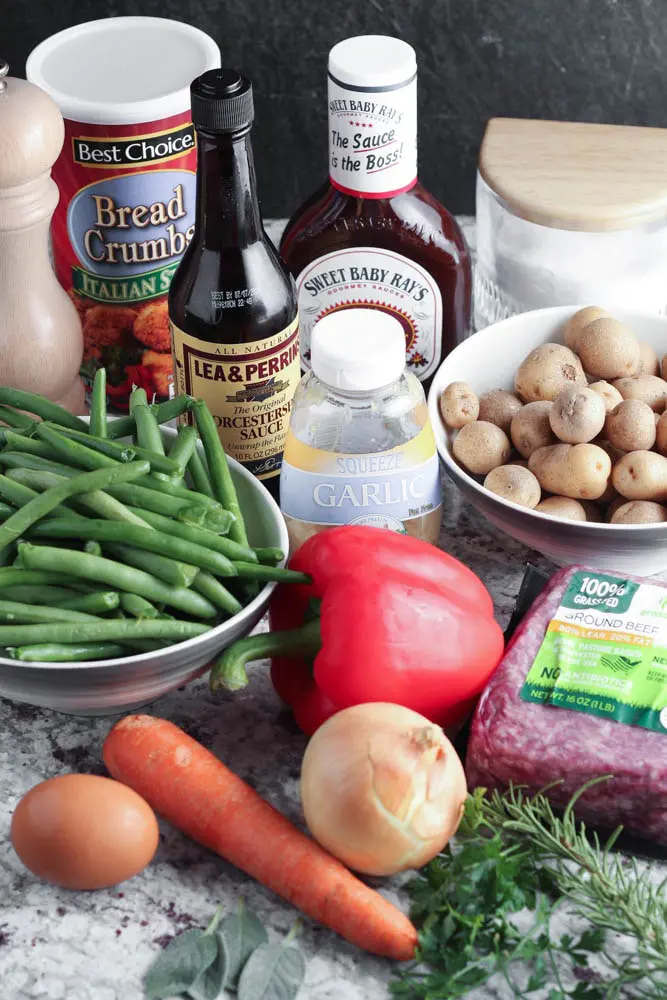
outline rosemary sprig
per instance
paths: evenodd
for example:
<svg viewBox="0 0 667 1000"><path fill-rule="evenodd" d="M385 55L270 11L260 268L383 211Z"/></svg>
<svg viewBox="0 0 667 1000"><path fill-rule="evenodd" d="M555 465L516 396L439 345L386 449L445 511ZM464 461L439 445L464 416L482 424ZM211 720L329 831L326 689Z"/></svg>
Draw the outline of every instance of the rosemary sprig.
<svg viewBox="0 0 667 1000"><path fill-rule="evenodd" d="M391 986L395 995L413 1000L455 1000L499 973L518 998L528 997L548 987L550 1000L617 1000L628 997L663 1000L667 995L667 880L657 886L633 863L611 852L620 828L604 844L573 816L577 799L595 782L589 782L574 796L562 816L556 816L545 793L532 796L516 786L503 794L477 789L469 798L455 845L428 864L410 886L414 917L421 928L418 960ZM557 939L550 927L555 910L564 902L589 925L577 938L566 934ZM627 936L629 947L616 953L607 931ZM590 956L596 955L603 975L588 968Z"/></svg>

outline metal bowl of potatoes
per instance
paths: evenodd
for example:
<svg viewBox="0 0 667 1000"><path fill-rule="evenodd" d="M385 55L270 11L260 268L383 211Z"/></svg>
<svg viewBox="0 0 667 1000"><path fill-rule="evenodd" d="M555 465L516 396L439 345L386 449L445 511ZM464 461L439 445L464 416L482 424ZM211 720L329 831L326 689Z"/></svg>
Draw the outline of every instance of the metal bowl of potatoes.
<svg viewBox="0 0 667 1000"><path fill-rule="evenodd" d="M450 353L436 373L429 395L429 410L441 459L448 473L468 501L499 529L560 565L583 564L592 568L650 576L667 571L667 420L658 423L667 403L667 382L662 381L660 363L667 350L667 318L611 308L605 318L602 308L573 319L585 306L554 307L520 314L490 326L471 336ZM453 383L463 383L472 389L476 400L461 386L445 391ZM481 417L471 420L481 396ZM577 354L574 358L565 344L566 338ZM652 419L658 442L652 444ZM445 424L443 410L455 425Z"/></svg>
<svg viewBox="0 0 667 1000"><path fill-rule="evenodd" d="M266 583L253 600L239 612L202 635L159 650L110 660L94 660L76 663L31 663L0 657L0 696L13 700L76 715L106 715L126 712L148 703L204 673L213 659L238 638L251 632L266 611L275 583ZM288 539L286 526L278 506L264 486L238 463L229 457L231 474L245 520L250 544L259 547L277 547L288 553ZM163 438L170 443L176 432L168 427L162 427Z"/></svg>

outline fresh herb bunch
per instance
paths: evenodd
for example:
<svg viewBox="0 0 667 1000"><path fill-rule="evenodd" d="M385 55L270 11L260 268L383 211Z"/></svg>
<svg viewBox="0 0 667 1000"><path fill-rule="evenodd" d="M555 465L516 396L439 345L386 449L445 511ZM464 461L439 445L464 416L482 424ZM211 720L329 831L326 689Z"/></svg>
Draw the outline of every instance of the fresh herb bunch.
<svg viewBox="0 0 667 1000"><path fill-rule="evenodd" d="M305 962L300 950L290 945L298 930L297 922L283 942L271 945L266 930L257 916L245 908L240 899L237 912L222 918L222 907L218 910L205 930L195 929L188 930L174 938L149 969L144 981L146 996L151 1000L162 1000L178 996L188 1000L217 1000L231 992L237 994L237 1000L295 1000L305 975Z"/></svg>
<svg viewBox="0 0 667 1000"><path fill-rule="evenodd" d="M548 990L549 1000L617 1000L622 997L663 1000L667 995L667 880L656 887L646 874L611 850L621 831L617 830L604 845L573 817L576 801L594 782L588 782L573 796L562 817L555 815L545 793L530 796L516 787L503 794L478 789L469 797L455 843L423 869L410 887L414 917L421 929L417 960L391 985L394 995L412 1000L455 1000L499 973L517 997L528 997L540 990ZM554 937L550 924L555 911L564 901L589 924L581 935ZM616 954L607 938L607 931L627 936L632 946L625 955ZM588 968L591 955L596 955L603 975Z"/></svg>

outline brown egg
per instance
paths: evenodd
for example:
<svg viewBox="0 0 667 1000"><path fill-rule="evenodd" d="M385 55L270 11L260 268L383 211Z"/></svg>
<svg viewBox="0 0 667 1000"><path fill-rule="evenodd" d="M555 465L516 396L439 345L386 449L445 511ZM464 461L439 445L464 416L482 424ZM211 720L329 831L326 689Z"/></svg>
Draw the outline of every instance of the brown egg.
<svg viewBox="0 0 667 1000"><path fill-rule="evenodd" d="M65 888L81 890L109 887L126 880L141 871L152 859L158 845L158 827L155 815L149 805L133 790L109 778L82 774L67 774L42 782L30 790L19 802L13 816L10 835L16 853L30 871L49 882Z"/></svg>

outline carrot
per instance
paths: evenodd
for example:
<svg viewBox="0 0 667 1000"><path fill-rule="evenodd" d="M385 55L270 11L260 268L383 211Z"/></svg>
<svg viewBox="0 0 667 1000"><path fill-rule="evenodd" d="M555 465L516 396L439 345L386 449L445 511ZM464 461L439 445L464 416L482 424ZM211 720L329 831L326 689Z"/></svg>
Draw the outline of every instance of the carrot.
<svg viewBox="0 0 667 1000"><path fill-rule="evenodd" d="M146 715L130 715L118 722L108 734L103 747L103 758L110 775L134 789L159 813L192 839L212 850L290 902L302 912L331 928L351 943L367 951L398 960L413 958L418 933L405 915L381 895L351 874L344 866L293 825L230 770L222 762L171 722Z"/></svg>

